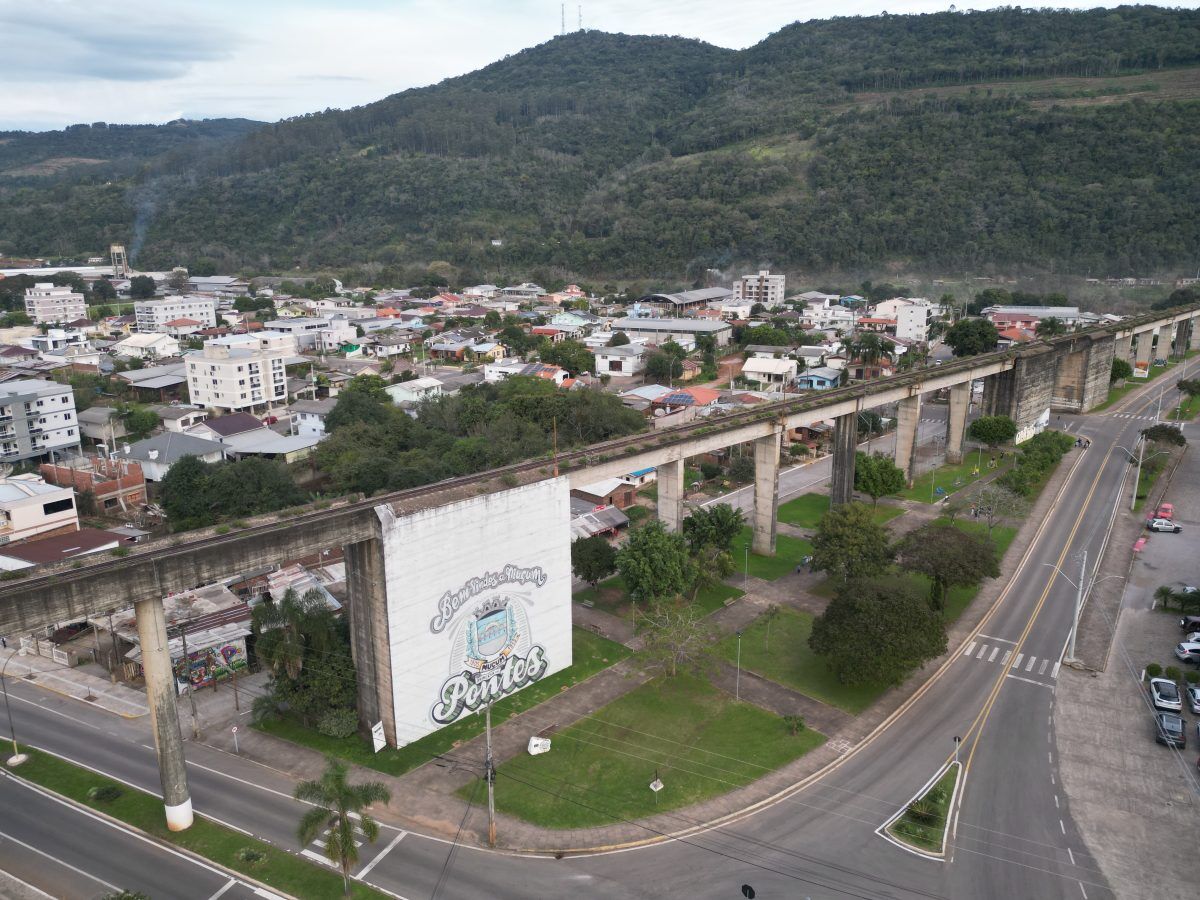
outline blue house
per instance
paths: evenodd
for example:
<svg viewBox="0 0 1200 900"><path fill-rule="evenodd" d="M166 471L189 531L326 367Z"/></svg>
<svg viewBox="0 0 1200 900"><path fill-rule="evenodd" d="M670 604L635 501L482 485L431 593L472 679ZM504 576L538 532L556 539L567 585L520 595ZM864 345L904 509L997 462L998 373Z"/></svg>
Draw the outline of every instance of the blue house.
<svg viewBox="0 0 1200 900"><path fill-rule="evenodd" d="M795 383L801 390L825 390L839 386L841 381L841 371L828 367L814 367L803 372L796 376Z"/></svg>

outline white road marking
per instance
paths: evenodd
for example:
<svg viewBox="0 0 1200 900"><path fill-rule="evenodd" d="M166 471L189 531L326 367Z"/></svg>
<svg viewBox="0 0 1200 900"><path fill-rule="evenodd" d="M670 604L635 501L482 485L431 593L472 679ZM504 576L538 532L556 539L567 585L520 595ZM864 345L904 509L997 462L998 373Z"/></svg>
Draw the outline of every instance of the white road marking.
<svg viewBox="0 0 1200 900"><path fill-rule="evenodd" d="M1073 853L1070 847L1067 847L1067 851L1071 865L1074 866L1076 865L1074 860Z"/></svg>
<svg viewBox="0 0 1200 900"><path fill-rule="evenodd" d="M1020 668L1019 667L1024 655L1023 653L1018 653L1015 658L1012 664L1011 668L1014 669Z"/></svg>
<svg viewBox="0 0 1200 900"><path fill-rule="evenodd" d="M1026 665L1025 670L1027 673L1031 671L1035 663L1037 658L1034 656L1030 656Z"/></svg>
<svg viewBox="0 0 1200 900"><path fill-rule="evenodd" d="M1016 675L1009 672L1006 677L1017 680L1022 682L1052 690L1054 686L1048 683L1035 680Z"/></svg>
<svg viewBox="0 0 1200 900"><path fill-rule="evenodd" d="M238 882L234 879L230 879L227 883L212 895L208 900L217 900Z"/></svg>
<svg viewBox="0 0 1200 900"><path fill-rule="evenodd" d="M1007 650L1002 660L1002 665L1007 665L1012 654L1012 650Z"/></svg>
<svg viewBox="0 0 1200 900"><path fill-rule="evenodd" d="M301 852L302 855L329 867L336 868L336 864L331 861L326 857L313 851L308 848L304 848Z"/></svg>
<svg viewBox="0 0 1200 900"><path fill-rule="evenodd" d="M1052 785L1056 785L1056 782L1055 777L1053 773L1051 773L1050 778Z"/></svg>
<svg viewBox="0 0 1200 900"><path fill-rule="evenodd" d="M998 654L1000 649L999 647L995 647L989 657L988 660L989 663L993 662Z"/></svg>
<svg viewBox="0 0 1200 900"><path fill-rule="evenodd" d="M967 647L964 652L963 656L970 656L973 652L977 644L977 641L972 641Z"/></svg>
<svg viewBox="0 0 1200 900"><path fill-rule="evenodd" d="M978 655L977 653L976 659L982 659L984 655L988 649L988 644L983 644L980 649Z"/></svg>
<svg viewBox="0 0 1200 900"><path fill-rule="evenodd" d="M1044 675L1046 670L1049 663L1049 659L1045 657L1039 667L1038 674L1040 676Z"/></svg>
<svg viewBox="0 0 1200 900"><path fill-rule="evenodd" d="M407 832L403 831L396 835L390 843L377 855L357 874L354 877L359 880L363 880L381 859L390 852L401 839L406 836Z"/></svg>
<svg viewBox="0 0 1200 900"><path fill-rule="evenodd" d="M1061 831L1064 837L1066 833L1065 829L1065 825L1061 819L1059 821Z"/></svg>
<svg viewBox="0 0 1200 900"><path fill-rule="evenodd" d="M1053 765L1053 761L1052 752L1048 751L1048 762L1052 765Z"/></svg>
<svg viewBox="0 0 1200 900"><path fill-rule="evenodd" d="M280 896L263 889L259 889L255 888L254 894L267 900L281 900Z"/></svg>
<svg viewBox="0 0 1200 900"><path fill-rule="evenodd" d="M1053 797L1056 806L1056 810L1060 808L1059 799L1056 793Z"/></svg>
<svg viewBox="0 0 1200 900"><path fill-rule="evenodd" d="M1051 674L1051 679L1057 679L1061 663L1060 662L1056 662L1053 667Z"/></svg>
<svg viewBox="0 0 1200 900"><path fill-rule="evenodd" d="M993 641L1006 644L1011 644L1015 645L1016 642L1011 640L1003 639L998 638L987 635L980 634L978 637Z"/></svg>
<svg viewBox="0 0 1200 900"><path fill-rule="evenodd" d="M8 840L65 868L94 881L115 892L122 890L116 886L105 881L94 875L76 867L43 851L5 833L0 831L0 838Z"/></svg>
<svg viewBox="0 0 1200 900"><path fill-rule="evenodd" d="M1084 900L1088 900L1088 896L1081 881L1079 885Z"/></svg>

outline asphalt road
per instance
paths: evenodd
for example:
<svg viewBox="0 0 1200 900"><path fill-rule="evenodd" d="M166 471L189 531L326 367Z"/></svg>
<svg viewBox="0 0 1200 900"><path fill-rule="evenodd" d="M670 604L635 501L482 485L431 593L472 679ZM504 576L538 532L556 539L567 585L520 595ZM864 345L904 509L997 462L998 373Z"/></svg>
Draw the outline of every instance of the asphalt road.
<svg viewBox="0 0 1200 900"><path fill-rule="evenodd" d="M739 897L741 884L752 884L758 897L1031 898L1093 898L1113 896L1075 828L1059 786L1051 732L1054 683L1070 625L1076 591L1051 565L1077 579L1080 550L1097 559L1127 467L1122 451L1153 418L1158 383L1145 400L1132 395L1118 409L1082 418L1064 417L1062 425L1092 438L995 613L942 676L883 733L814 785L739 823L678 842L623 853L561 860L513 858L388 829L364 857L365 880L405 898L547 897L572 895L614 897ZM103 714L19 682L11 687L19 738L89 765L156 793L159 779L145 726L114 722ZM270 770L190 742L187 749L196 809L296 852L293 830L300 810L285 779ZM965 777L948 862L931 861L894 846L874 833L951 757L954 735L961 736ZM31 805L0 792L2 832L59 857L87 845L97 824L77 812L59 810L46 826ZM124 845L113 852L64 860L113 884L151 865L147 850ZM148 888L151 897L208 898L221 886L176 877L167 893ZM815 464L780 477L785 500L823 480ZM62 871L23 859L22 869L35 884L67 885ZM0 843L0 866L22 855ZM58 887L64 896L92 896Z"/></svg>

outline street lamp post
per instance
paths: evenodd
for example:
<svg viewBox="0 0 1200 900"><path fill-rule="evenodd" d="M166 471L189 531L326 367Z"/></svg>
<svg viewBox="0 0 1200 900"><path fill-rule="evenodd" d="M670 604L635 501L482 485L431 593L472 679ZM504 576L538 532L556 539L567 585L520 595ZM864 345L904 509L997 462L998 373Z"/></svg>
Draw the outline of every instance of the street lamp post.
<svg viewBox="0 0 1200 900"><path fill-rule="evenodd" d="M742 631L736 631L737 641L737 652L736 656L737 662L737 671L735 683L735 700L740 701L740 654Z"/></svg>
<svg viewBox="0 0 1200 900"><path fill-rule="evenodd" d="M1096 579L1094 570L1090 582L1086 578L1087 552L1083 550L1079 582L1075 582L1065 575L1059 567L1050 563L1042 564L1053 569L1076 589L1076 598L1071 629L1066 653L1063 661L1068 664L1077 662L1075 655L1077 633L1084 603L1088 594L1101 581L1112 579L1119 579L1125 577L1120 575L1111 575Z"/></svg>
<svg viewBox="0 0 1200 900"><path fill-rule="evenodd" d="M11 709L5 677L7 666L16 656L23 656L26 648L22 647L9 657L0 669L0 687L3 691L13 754L7 761L9 767L19 766L27 760L27 755L20 752L15 733L15 729L11 713Z"/></svg>

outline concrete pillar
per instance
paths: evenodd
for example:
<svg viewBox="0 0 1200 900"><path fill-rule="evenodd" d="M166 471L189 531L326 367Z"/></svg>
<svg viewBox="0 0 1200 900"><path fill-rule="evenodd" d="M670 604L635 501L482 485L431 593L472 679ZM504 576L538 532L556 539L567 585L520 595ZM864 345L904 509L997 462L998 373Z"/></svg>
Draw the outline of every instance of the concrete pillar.
<svg viewBox="0 0 1200 900"><path fill-rule="evenodd" d="M752 549L754 553L765 556L775 555L780 443L780 430L769 435L754 441L755 471L755 504L752 525L753 530Z"/></svg>
<svg viewBox="0 0 1200 900"><path fill-rule="evenodd" d="M898 404L895 463L905 474L911 484L913 478L913 469L920 417L921 401L919 394L901 400Z"/></svg>
<svg viewBox="0 0 1200 900"><path fill-rule="evenodd" d="M657 501L658 517L668 531L678 532L681 528L683 516L684 474L684 459L658 464L656 473L658 496Z"/></svg>
<svg viewBox="0 0 1200 900"><path fill-rule="evenodd" d="M1013 371L1006 371L987 376L984 380L984 387L982 409L982 414L989 416L1000 415L1013 416L1015 401L1015 377Z"/></svg>
<svg viewBox="0 0 1200 900"><path fill-rule="evenodd" d="M851 502L853 498L857 444L857 413L849 413L836 418L835 422L832 455L831 505L837 505Z"/></svg>
<svg viewBox="0 0 1200 900"><path fill-rule="evenodd" d="M1185 320L1180 322L1176 323L1172 352L1174 358L1181 360L1185 357L1189 346L1189 335L1191 320Z"/></svg>
<svg viewBox="0 0 1200 900"><path fill-rule="evenodd" d="M1189 350L1200 350L1200 328L1195 318L1188 320L1189 330L1189 339L1188 344Z"/></svg>
<svg viewBox="0 0 1200 900"><path fill-rule="evenodd" d="M185 830L193 824L193 811L188 789L182 739L176 704L175 678L170 654L162 599L155 598L135 604L135 615L147 692L147 699L157 755L167 824L171 831Z"/></svg>
<svg viewBox="0 0 1200 900"><path fill-rule="evenodd" d="M962 461L964 439L971 395L972 382L968 381L951 386L949 400L949 412L947 426L945 458L946 462L956 464Z"/></svg>
<svg viewBox="0 0 1200 900"><path fill-rule="evenodd" d="M1132 359L1132 335L1128 335L1121 337L1115 337L1114 355L1114 359L1119 359L1130 363Z"/></svg>
<svg viewBox="0 0 1200 900"><path fill-rule="evenodd" d="M1148 369L1152 358L1152 347L1154 335L1154 331L1150 330L1135 333L1134 339L1135 359L1135 368L1139 367Z"/></svg>
<svg viewBox="0 0 1200 900"><path fill-rule="evenodd" d="M344 545L347 591L347 602L352 654L356 668L357 700L360 727L365 734L378 722L382 721L386 740L390 746L398 746L392 694L391 649L386 597L385 566L382 543L379 538Z"/></svg>

